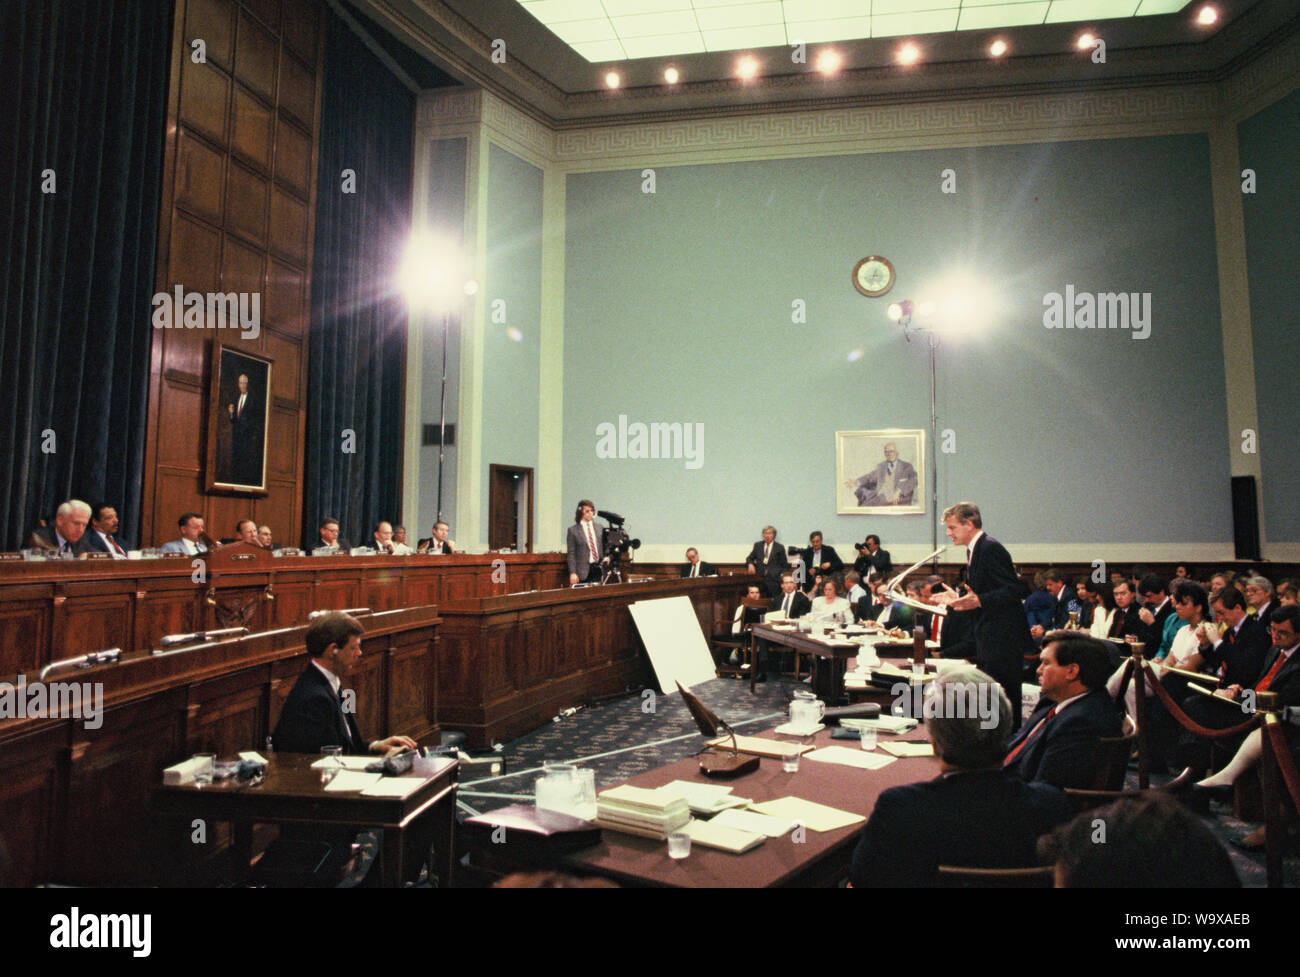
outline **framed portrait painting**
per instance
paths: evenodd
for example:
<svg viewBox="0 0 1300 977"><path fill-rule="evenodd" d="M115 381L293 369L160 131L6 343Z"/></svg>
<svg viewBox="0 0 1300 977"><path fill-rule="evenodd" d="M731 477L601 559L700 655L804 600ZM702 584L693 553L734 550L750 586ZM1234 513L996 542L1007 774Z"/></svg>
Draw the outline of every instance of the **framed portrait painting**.
<svg viewBox="0 0 1300 977"><path fill-rule="evenodd" d="M924 429L879 429L836 432L836 493L838 514L888 515L924 514L926 485Z"/></svg>
<svg viewBox="0 0 1300 977"><path fill-rule="evenodd" d="M269 425L272 360L216 343L210 386L206 478L208 491L255 495L267 493L266 462Z"/></svg>

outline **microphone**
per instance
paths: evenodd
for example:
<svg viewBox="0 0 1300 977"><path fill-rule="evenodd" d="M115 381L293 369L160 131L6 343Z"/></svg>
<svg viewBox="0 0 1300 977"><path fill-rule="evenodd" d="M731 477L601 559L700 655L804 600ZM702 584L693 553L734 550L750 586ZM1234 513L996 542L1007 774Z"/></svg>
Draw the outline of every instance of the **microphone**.
<svg viewBox="0 0 1300 977"><path fill-rule="evenodd" d="M612 522L625 522L624 517L616 513L604 510L598 510L596 515Z"/></svg>

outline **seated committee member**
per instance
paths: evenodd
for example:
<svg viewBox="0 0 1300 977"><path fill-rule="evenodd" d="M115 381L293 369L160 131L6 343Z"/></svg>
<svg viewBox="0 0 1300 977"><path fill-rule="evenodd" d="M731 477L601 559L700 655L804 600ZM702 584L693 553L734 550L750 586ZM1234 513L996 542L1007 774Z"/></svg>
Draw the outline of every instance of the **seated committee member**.
<svg viewBox="0 0 1300 977"><path fill-rule="evenodd" d="M54 526L41 527L33 531L29 543L31 548L63 554L79 555L95 550L90 541L84 537L92 514L90 506L81 500L72 499L64 502L57 509Z"/></svg>
<svg viewBox="0 0 1300 977"><path fill-rule="evenodd" d="M837 583L833 577L823 580L821 587L822 593L811 601L810 618L823 623L832 621L842 624L852 622L852 608L847 599L839 596Z"/></svg>
<svg viewBox="0 0 1300 977"><path fill-rule="evenodd" d="M797 589L792 575L787 573L782 576L779 593L771 600L770 611L780 611L784 619L796 619L805 615L811 610L811 603L808 597Z"/></svg>
<svg viewBox="0 0 1300 977"><path fill-rule="evenodd" d="M108 553L115 559L127 559L126 549L114 538L119 524L116 510L105 503L98 503L92 506L91 530L84 535L90 546L99 551Z"/></svg>
<svg viewBox="0 0 1300 977"><path fill-rule="evenodd" d="M893 566L890 554L881 548L879 536L875 534L869 534L865 539L863 543L855 547L859 554L854 564L854 569L861 574L864 580L869 581L875 578L881 578L892 572Z"/></svg>
<svg viewBox="0 0 1300 977"><path fill-rule="evenodd" d="M449 526L445 521L439 520L433 525L431 537L418 540L417 552L444 555L450 555L456 552L455 548L452 542L448 540Z"/></svg>
<svg viewBox="0 0 1300 977"><path fill-rule="evenodd" d="M274 544L272 529L267 525L258 526L257 535L258 545L267 550L276 550L280 548Z"/></svg>
<svg viewBox="0 0 1300 977"><path fill-rule="evenodd" d="M191 556L203 553L215 547L212 540L206 535L204 518L198 513L188 512L178 517L181 539L164 543L160 548L162 552L184 553Z"/></svg>
<svg viewBox="0 0 1300 977"><path fill-rule="evenodd" d="M258 538L257 525L255 521L251 519L242 519L237 524L235 534L235 542L241 542L250 545L260 547L260 542Z"/></svg>
<svg viewBox="0 0 1300 977"><path fill-rule="evenodd" d="M390 523L381 521L376 524L373 533L374 546L379 553L391 555L411 555L414 551L404 543L397 542L394 538L394 531Z"/></svg>
<svg viewBox="0 0 1300 977"><path fill-rule="evenodd" d="M361 645L362 625L354 618L342 612L330 612L317 618L308 625L304 640L311 661L296 681L287 698L272 736L273 749L281 752L317 754L326 745L342 745L344 754L392 753L418 745L412 738L402 735L393 735L381 740L369 741L362 736L356 713L348 709L351 700L343 694L343 680L350 677L362 655Z"/></svg>
<svg viewBox="0 0 1300 977"><path fill-rule="evenodd" d="M940 676L927 692L926 721L940 774L936 779L887 789L878 798L853 854L850 879L854 888L936 886L938 865L995 869L1035 866L1038 838L1071 816L1071 809L1062 791L1045 783L1027 783L1001 766L1012 731L1012 709L1004 691L992 678L968 664ZM967 703L992 703L994 714L981 716L979 709L965 707ZM947 707L960 699L963 708Z"/></svg>
<svg viewBox="0 0 1300 977"><path fill-rule="evenodd" d="M685 552L687 562L680 569L680 578L692 578L704 576L718 576L718 571L715 565L700 560L699 554L696 548L692 547Z"/></svg>
<svg viewBox="0 0 1300 977"><path fill-rule="evenodd" d="M340 538L339 521L332 517L326 517L319 523L318 537L307 541L303 548L309 554L318 549L324 548L343 553L347 553L350 548L346 541Z"/></svg>
<svg viewBox="0 0 1300 977"><path fill-rule="evenodd" d="M781 585L781 576L790 568L784 545L776 541L777 529L769 525L762 530L762 539L754 544L746 560L748 572L757 574L762 577L765 595L773 596L779 592Z"/></svg>
<svg viewBox="0 0 1300 977"><path fill-rule="evenodd" d="M404 526L395 526L393 530L393 539L394 543L399 543L403 545L410 545L407 543L406 530Z"/></svg>
<svg viewBox="0 0 1300 977"><path fill-rule="evenodd" d="M1110 671L1110 654L1102 642L1075 632L1049 632L1044 638L1038 673L1041 692L1040 703L1011 742L1002 766L1029 782L1039 781L1063 788L1091 789L1095 783L1098 739L1121 736L1122 716L1105 687Z"/></svg>
<svg viewBox="0 0 1300 977"><path fill-rule="evenodd" d="M569 572L569 582L571 586L584 582L598 582L601 578L601 562L603 558L604 536L604 527L594 522L595 508L591 500L584 499L579 501L575 514L575 524L569 527L567 533L567 564Z"/></svg>

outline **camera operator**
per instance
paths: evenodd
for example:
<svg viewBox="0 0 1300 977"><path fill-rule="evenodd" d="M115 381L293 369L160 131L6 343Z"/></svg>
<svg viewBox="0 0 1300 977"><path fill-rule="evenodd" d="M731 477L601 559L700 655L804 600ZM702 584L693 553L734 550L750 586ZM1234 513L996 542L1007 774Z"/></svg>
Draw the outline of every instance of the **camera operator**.
<svg viewBox="0 0 1300 977"><path fill-rule="evenodd" d="M605 542L605 528L594 521L595 507L591 500L584 499L579 501L575 514L575 524L569 527L567 533L567 559L570 586L583 582L600 582Z"/></svg>

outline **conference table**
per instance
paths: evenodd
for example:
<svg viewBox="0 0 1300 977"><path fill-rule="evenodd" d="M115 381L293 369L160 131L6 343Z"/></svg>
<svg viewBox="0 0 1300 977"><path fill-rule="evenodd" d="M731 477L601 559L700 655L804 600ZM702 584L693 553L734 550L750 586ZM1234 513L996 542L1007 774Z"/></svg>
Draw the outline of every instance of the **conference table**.
<svg viewBox="0 0 1300 977"><path fill-rule="evenodd" d="M670 859L665 842L605 829L598 846L544 858L531 850L513 850L510 845L480 845L473 851L474 862L493 872L554 868L575 874L605 876L627 886L682 887L830 887L847 876L854 846L864 822L827 832L805 831L767 839L754 850L738 855L694 844L685 860ZM698 758L690 757L625 781L635 787L656 788L677 780L733 786L733 793L759 802L792 796L869 817L879 794L892 787L933 778L938 772L932 757L899 758L875 771L838 764L809 760L805 755L795 773L784 773L780 759L761 758L758 771L730 780L709 779L700 774ZM879 734L878 741L930 741L923 724L905 734ZM859 750L855 740L832 738L830 728L815 734L814 747L837 745ZM797 744L801 741L768 731L759 736Z"/></svg>
<svg viewBox="0 0 1300 977"><path fill-rule="evenodd" d="M245 866L251 860L254 824L329 826L384 829L379 880L384 887L401 887L404 877L403 862L412 867L426 852L407 849L409 840L431 838L438 854L437 870L441 887L450 886L455 864L454 835L458 761L440 759L429 774L409 773L400 779L420 782L405 796L373 797L354 792L326 791L319 771L311 766L322 758L318 755L270 752L263 783L241 783L233 778L200 787L193 784L155 786L152 803L158 813L234 823L235 852ZM385 783L399 779L385 777Z"/></svg>

